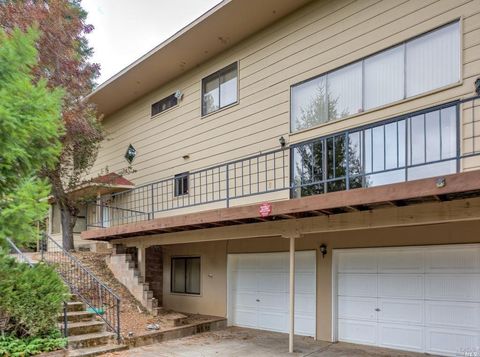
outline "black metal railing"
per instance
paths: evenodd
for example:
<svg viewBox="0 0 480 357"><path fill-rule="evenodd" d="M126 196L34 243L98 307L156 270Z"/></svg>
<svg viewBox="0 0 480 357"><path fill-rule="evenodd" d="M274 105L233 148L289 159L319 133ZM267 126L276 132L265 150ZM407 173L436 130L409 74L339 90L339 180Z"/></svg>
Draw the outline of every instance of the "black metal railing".
<svg viewBox="0 0 480 357"><path fill-rule="evenodd" d="M475 115L475 109L480 110L477 101L480 97L474 97L437 106L368 125L358 127L297 144L291 146L292 167L291 197L299 197L330 192L382 185L456 173L468 168L468 159L480 154L480 135L476 134L476 126L480 125L480 117ZM465 140L471 140L471 146L466 145ZM460 126L472 126L468 130ZM465 134L471 131L471 137Z"/></svg>
<svg viewBox="0 0 480 357"><path fill-rule="evenodd" d="M45 233L42 236L42 241L40 245L41 251L42 261L54 267L54 268L69 287L72 293L76 295L80 300L86 304L88 310L94 313L106 323L108 329L117 334L118 341L120 338L120 298L110 289L104 284L87 268L74 256L66 250L51 237Z"/></svg>
<svg viewBox="0 0 480 357"><path fill-rule="evenodd" d="M221 202L228 208L233 201L250 196L260 195L285 190L290 190L290 197L299 197L336 191L375 186L449 174L480 166L480 163L472 163L480 153L480 97L475 96L351 129L292 145L288 148L272 151L192 172L140 186L130 190L103 196L98 200L87 205L87 227L107 227L153 219L161 212Z"/></svg>
<svg viewBox="0 0 480 357"><path fill-rule="evenodd" d="M224 202L226 207L229 207L232 201L256 195L266 194L288 189L288 150L281 149L192 172L184 173L171 178L148 184L126 191L104 196L100 202L90 202L87 206L87 227L106 227L146 220L153 219L157 213L183 208L215 203Z"/></svg>
<svg viewBox="0 0 480 357"><path fill-rule="evenodd" d="M6 240L9 245L10 249L10 255L20 262L26 264L32 268L34 267L34 263L22 252L10 238L6 237ZM63 300L62 305L62 324L60 328L62 334L65 338L68 337L68 329L67 306L67 302Z"/></svg>

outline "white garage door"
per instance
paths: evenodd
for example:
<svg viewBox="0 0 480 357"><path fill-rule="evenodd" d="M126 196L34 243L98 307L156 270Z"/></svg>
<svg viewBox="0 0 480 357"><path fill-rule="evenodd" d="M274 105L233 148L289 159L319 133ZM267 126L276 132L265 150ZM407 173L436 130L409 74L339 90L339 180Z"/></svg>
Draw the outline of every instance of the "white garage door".
<svg viewBox="0 0 480 357"><path fill-rule="evenodd" d="M335 251L337 278L337 340L357 343L445 355L463 355L469 351L480 352L480 245L451 245L448 246L343 250Z"/></svg>
<svg viewBox="0 0 480 357"><path fill-rule="evenodd" d="M228 319L230 325L282 332L288 332L289 324L289 253L265 253L263 254L233 254L228 256L228 286L229 290L228 299ZM316 286L315 270L316 264L315 251L296 252L295 299L295 333L300 335L315 336Z"/></svg>

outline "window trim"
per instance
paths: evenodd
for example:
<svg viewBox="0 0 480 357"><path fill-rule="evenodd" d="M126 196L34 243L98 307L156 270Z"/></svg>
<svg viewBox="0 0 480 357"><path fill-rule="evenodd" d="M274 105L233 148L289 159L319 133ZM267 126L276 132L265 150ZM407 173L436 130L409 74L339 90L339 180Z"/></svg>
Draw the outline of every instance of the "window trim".
<svg viewBox="0 0 480 357"><path fill-rule="evenodd" d="M202 78L201 83L201 117L203 118L213 114L231 107L239 103L239 95L240 91L239 84L239 61L236 61L220 69L215 72L210 74L207 76ZM219 78L224 72L228 71L232 67L236 67L236 82L237 80L236 100L235 101L224 106L219 106L219 108L213 111L206 113L204 105L204 82L213 78L217 77ZM219 91L219 103L220 101L220 90ZM220 89L220 85L219 88Z"/></svg>
<svg viewBox="0 0 480 357"><path fill-rule="evenodd" d="M181 173L174 175L174 191L173 193L175 198L182 197L188 195L189 195L190 183L190 173L188 172L185 172ZM180 179L181 180L185 179L186 177L187 188L186 192L181 193L177 193L177 183ZM182 188L184 188L183 184L183 180L182 183Z"/></svg>
<svg viewBox="0 0 480 357"><path fill-rule="evenodd" d="M387 108L433 94L448 89L462 85L464 81L463 76L464 69L463 68L463 17L457 17L453 19L419 34L396 43L366 56L362 57L330 70L308 78L290 85L289 126L289 134L294 135L318 128L336 123L359 116ZM361 112L351 114L347 116L317 124L308 128L292 131L292 115L293 93L294 88L308 82L342 69L355 63L362 62L362 105L364 105L364 61L383 52L387 51L400 46L406 46L408 42L412 41L448 26L455 24L457 22L459 26L460 61L459 72L459 81L445 85L410 97L406 96L406 81L404 84L404 96L402 99L365 110ZM404 76L406 76L406 68L404 68Z"/></svg>
<svg viewBox="0 0 480 357"><path fill-rule="evenodd" d="M151 104L150 109L150 118L152 119L157 117L179 106L179 99L175 97L175 93L173 93ZM152 114L152 106L170 97L173 96L177 99L176 104L166 109L155 114Z"/></svg>
<svg viewBox="0 0 480 357"><path fill-rule="evenodd" d="M171 256L170 259L171 262L170 267L170 293L178 295L197 296L202 296L202 259L200 255L196 255L188 256L178 255L180 256ZM200 264L199 281L199 293L187 292L186 283L187 276L186 263L188 259L199 259ZM173 266L175 260L184 259L185 263L185 277L184 275L185 283L185 288L183 292L174 291L173 282L174 282L173 275L174 271Z"/></svg>

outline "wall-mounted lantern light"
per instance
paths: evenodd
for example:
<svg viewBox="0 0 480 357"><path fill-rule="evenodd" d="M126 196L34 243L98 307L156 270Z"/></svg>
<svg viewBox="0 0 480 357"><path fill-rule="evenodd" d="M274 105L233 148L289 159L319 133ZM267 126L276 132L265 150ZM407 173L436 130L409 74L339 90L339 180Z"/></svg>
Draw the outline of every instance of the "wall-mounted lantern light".
<svg viewBox="0 0 480 357"><path fill-rule="evenodd" d="M480 96L480 77L478 78L477 79L474 84L475 86L475 90L476 94Z"/></svg>
<svg viewBox="0 0 480 357"><path fill-rule="evenodd" d="M286 145L286 141L284 137L282 135L279 139L279 142L282 148L284 148Z"/></svg>
<svg viewBox="0 0 480 357"><path fill-rule="evenodd" d="M322 254L322 258L324 258L324 257L327 253L327 248L326 244L321 244L319 249L321 254Z"/></svg>

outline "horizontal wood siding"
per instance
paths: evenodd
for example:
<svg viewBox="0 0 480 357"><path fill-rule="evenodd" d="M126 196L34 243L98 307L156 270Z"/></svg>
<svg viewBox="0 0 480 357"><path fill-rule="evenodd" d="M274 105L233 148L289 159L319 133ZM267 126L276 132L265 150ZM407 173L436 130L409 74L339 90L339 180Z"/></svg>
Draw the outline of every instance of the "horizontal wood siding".
<svg viewBox="0 0 480 357"><path fill-rule="evenodd" d="M108 167L109 171L117 171L128 165L123 156L130 143L138 150L133 165L136 172L127 177L137 185L170 177L178 173L195 170L279 148L278 138L283 135L291 144L297 142L424 108L459 98L473 95L473 83L480 73L480 0L398 0L338 0L334 1L317 1L301 9L244 41L212 60L178 78L104 120L109 139L103 144L92 174ZM357 60L459 18L463 34L463 62L461 83L445 89L353 116L350 118L289 135L290 86L299 82ZM239 61L239 104L201 118L201 79L234 61ZM183 100L175 107L152 118L150 114L151 104L173 93L178 89L184 93ZM466 126L462 129L466 132L472 131ZM190 159L183 159L183 155L189 155Z"/></svg>

